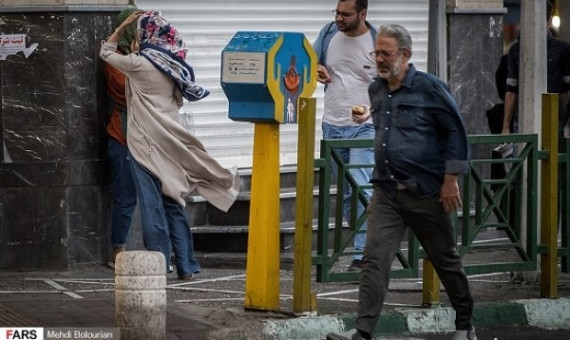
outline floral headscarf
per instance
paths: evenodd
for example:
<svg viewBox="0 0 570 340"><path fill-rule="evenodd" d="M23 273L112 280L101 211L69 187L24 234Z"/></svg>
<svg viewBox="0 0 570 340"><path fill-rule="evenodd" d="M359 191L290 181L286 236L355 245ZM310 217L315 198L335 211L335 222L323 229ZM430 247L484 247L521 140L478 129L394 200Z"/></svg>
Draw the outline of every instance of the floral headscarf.
<svg viewBox="0 0 570 340"><path fill-rule="evenodd" d="M186 44L176 28L169 23L161 14L159 11L149 11L140 15L137 22L138 32L140 47L139 53L146 58L158 69L163 72L175 82L185 98L191 101L195 101L206 97L210 92L206 89L196 84L193 68L185 62L187 51Z"/></svg>

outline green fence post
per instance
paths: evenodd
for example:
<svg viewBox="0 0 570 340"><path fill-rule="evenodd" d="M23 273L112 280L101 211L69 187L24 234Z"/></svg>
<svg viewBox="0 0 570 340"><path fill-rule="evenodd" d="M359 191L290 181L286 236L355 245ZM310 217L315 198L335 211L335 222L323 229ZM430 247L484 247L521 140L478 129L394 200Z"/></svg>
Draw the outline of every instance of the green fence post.
<svg viewBox="0 0 570 340"><path fill-rule="evenodd" d="M562 248L559 255L561 257L561 271L565 273L570 273L570 212L566 209L562 209L561 214L561 226ZM562 167L562 171L559 175L562 181L561 189L562 187L561 206L566 208L570 203L570 138L564 138L563 140L562 148L563 156L565 161Z"/></svg>

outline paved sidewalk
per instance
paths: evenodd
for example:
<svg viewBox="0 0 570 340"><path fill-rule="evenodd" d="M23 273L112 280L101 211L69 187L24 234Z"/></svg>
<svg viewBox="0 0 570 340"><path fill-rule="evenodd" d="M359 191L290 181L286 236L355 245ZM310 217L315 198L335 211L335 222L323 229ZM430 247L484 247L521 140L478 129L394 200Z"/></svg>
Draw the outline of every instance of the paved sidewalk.
<svg viewBox="0 0 570 340"><path fill-rule="evenodd" d="M245 276L245 269L204 268L193 282L178 281L173 273L167 277L167 339L289 340L322 339L328 332L339 331L352 326L357 305L358 284L352 283L312 283L312 291L317 294L317 313L301 316L292 315L292 271L281 270L281 310L274 312L245 311L243 307ZM80 267L74 272L30 273L0 273L0 327L114 327L114 271L102 265ZM570 274L561 274L558 300L540 299L540 285L514 284L508 283L508 273L469 277L476 303L474 321L477 327L488 328L518 325L570 330ZM442 308L421 309L421 282L417 279L396 279L392 281L378 329L382 339L422 339L423 334L453 332L454 311L450 309L445 292L441 292Z"/></svg>

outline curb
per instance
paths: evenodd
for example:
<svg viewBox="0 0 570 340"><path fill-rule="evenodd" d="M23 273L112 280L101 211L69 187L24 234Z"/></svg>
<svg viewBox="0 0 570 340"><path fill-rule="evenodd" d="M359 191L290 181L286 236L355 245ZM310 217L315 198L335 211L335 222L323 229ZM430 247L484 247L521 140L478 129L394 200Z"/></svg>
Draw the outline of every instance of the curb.
<svg viewBox="0 0 570 340"><path fill-rule="evenodd" d="M561 298L557 299L542 299L520 300L503 303L489 303L475 304L473 316L473 326L484 328L492 328L507 325L525 325L547 329L570 329L570 298ZM419 308L409 309L398 308L391 312L382 314L378 321L374 336L394 334L406 334L417 335L429 333L446 333L455 331L455 311L450 307L423 309ZM345 316L324 316L320 317L306 316L288 320L273 320L264 322L264 333L270 338L276 340L295 340L324 339L328 332L342 332L353 327L355 322L355 314Z"/></svg>

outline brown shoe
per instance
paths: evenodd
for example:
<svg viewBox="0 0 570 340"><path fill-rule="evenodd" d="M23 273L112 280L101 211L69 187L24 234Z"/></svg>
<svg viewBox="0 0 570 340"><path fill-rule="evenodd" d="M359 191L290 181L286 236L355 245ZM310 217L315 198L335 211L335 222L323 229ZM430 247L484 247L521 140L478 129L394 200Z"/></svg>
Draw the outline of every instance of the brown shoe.
<svg viewBox="0 0 570 340"><path fill-rule="evenodd" d="M124 247L114 247L113 259L109 261L108 262L107 264L110 268L115 269L115 265L116 259L118 254L126 250L125 249Z"/></svg>
<svg viewBox="0 0 570 340"><path fill-rule="evenodd" d="M194 278L194 274L192 273L192 274L184 275L180 275L177 277L181 280L186 281L192 281Z"/></svg>
<svg viewBox="0 0 570 340"><path fill-rule="evenodd" d="M118 254L126 250L125 249L124 247L114 247L113 262L116 262L116 257L117 259Z"/></svg>

